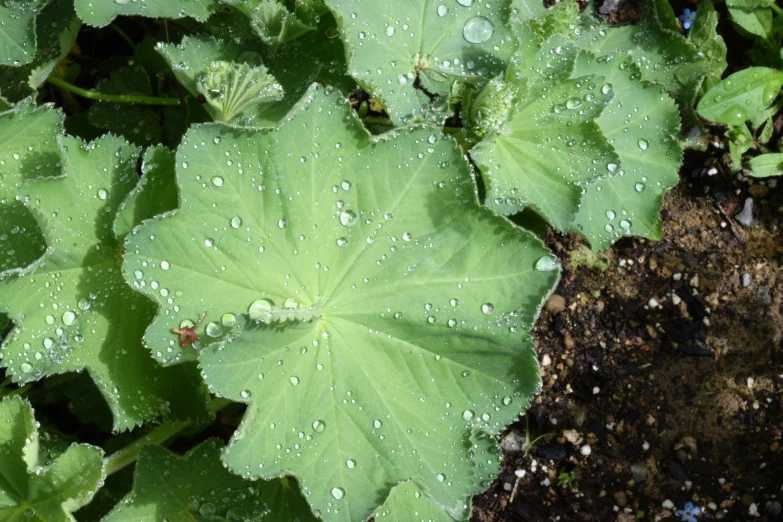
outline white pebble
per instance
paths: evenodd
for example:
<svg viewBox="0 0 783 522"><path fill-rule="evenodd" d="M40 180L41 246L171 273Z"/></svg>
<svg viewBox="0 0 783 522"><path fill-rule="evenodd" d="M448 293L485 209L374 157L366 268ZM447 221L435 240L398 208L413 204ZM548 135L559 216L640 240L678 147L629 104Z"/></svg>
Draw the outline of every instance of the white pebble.
<svg viewBox="0 0 783 522"><path fill-rule="evenodd" d="M676 293L672 293L672 304L676 306L679 305L682 300Z"/></svg>
<svg viewBox="0 0 783 522"><path fill-rule="evenodd" d="M662 503L662 507L665 509L669 509L670 510L674 508L674 504L671 500L667 499Z"/></svg>
<svg viewBox="0 0 783 522"><path fill-rule="evenodd" d="M518 478L523 478L526 474L526 470L521 469L517 469L514 473Z"/></svg>
<svg viewBox="0 0 783 522"><path fill-rule="evenodd" d="M552 362L550 357L548 354L544 354L542 357L541 362L542 366L549 366L551 363Z"/></svg>
<svg viewBox="0 0 783 522"><path fill-rule="evenodd" d="M600 388L598 387L594 387L593 390L592 389L594 395L600 393Z"/></svg>
<svg viewBox="0 0 783 522"><path fill-rule="evenodd" d="M648 451L650 447L650 445L649 443L645 441L642 446L642 447L644 451Z"/></svg>
<svg viewBox="0 0 783 522"><path fill-rule="evenodd" d="M587 456L591 454L591 447L589 444L585 444L580 448L580 452L583 456Z"/></svg>

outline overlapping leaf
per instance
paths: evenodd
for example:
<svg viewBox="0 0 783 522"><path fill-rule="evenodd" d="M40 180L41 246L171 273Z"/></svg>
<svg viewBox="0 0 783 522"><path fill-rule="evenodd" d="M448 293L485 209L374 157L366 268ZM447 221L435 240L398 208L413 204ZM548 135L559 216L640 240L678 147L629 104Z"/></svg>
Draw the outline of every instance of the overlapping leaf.
<svg viewBox="0 0 783 522"><path fill-rule="evenodd" d="M137 150L118 138L106 136L88 145L75 138L61 139L64 176L56 179L33 179L20 189L43 229L48 251L40 263L31 270L11 275L0 283L0 308L14 320L16 327L4 341L2 364L15 382L27 382L58 373L87 370L106 399L114 415L114 429L130 428L164 413L175 419L206 418L207 410L193 365L164 369L159 367L140 343L144 328L154 314L155 305L126 286L120 273L121 244L114 232L114 221L118 208L138 179L135 171ZM30 175L27 167L22 173Z"/></svg>
<svg viewBox="0 0 783 522"><path fill-rule="evenodd" d="M74 444L69 447L50 464L46 465L39 461L39 443L37 427L30 404L19 398L6 398L0 404L0 521L39 520L50 522L73 522L72 512L90 501L104 478L102 451L98 448L83 444Z"/></svg>
<svg viewBox="0 0 783 522"><path fill-rule="evenodd" d="M453 518L444 510L429 498L424 488L412 480L393 487L385 504L374 513L374 519L378 522L394 522L412 520L432 522L453 522Z"/></svg>
<svg viewBox="0 0 783 522"><path fill-rule="evenodd" d="M600 130L613 146L619 161L607 176L585 184L585 190L573 229L585 235L595 250L605 249L622 236L635 235L660 240L661 228L659 212L663 202L663 194L677 184L679 167L682 161L682 151L676 139L680 124L677 106L661 86L639 81L639 72L625 55L597 59L584 52L577 61L573 75L578 76L590 72L602 75L616 95L597 120Z"/></svg>
<svg viewBox="0 0 783 522"><path fill-rule="evenodd" d="M0 92L13 101L18 101L27 96L31 95L43 83L59 61L67 54L76 39L81 23L75 14L72 0L55 0L45 7L37 18L36 23L37 49L33 58L29 63L16 67L6 67L0 68Z"/></svg>
<svg viewBox="0 0 783 522"><path fill-rule="evenodd" d="M410 129L376 139L370 137L342 98L315 88L298 109L275 131L242 132L215 125L198 127L188 134L178 152L177 169L182 205L175 215L145 223L129 237L124 272L127 280L157 299L162 309L144 338L159 361L191 360L199 351L180 344L172 329L194 324L208 310L207 323L198 328L201 367L213 392L248 404L248 411L223 459L235 472L251 477L272 477L289 471L299 476L314 508L331 520L364 520L387 497L393 485L416 477L452 516L464 517L467 500L495 473L494 444L475 429L498 430L517 416L538 386L538 369L527 330L557 277L556 264L538 240L478 206L467 163L455 143L425 128ZM252 321L249 317L284 323L276 326Z"/></svg>
<svg viewBox="0 0 783 522"><path fill-rule="evenodd" d="M491 2L474 2L470 0L412 0L370 3L360 0L327 0L327 4L334 10L342 29L351 74L361 85L382 102L392 119L399 122L412 119L445 120L449 92L454 79L490 78L500 74L513 51L513 43L507 23L510 12L510 0Z"/></svg>
<svg viewBox="0 0 783 522"><path fill-rule="evenodd" d="M0 115L0 281L12 270L26 268L42 256L46 248L45 241L35 218L21 201L17 200L18 192L24 181L35 178L50 178L60 175L60 156L57 138L63 131L63 113L48 106L38 107L29 99L18 104L15 108Z"/></svg>
<svg viewBox="0 0 783 522"><path fill-rule="evenodd" d="M119 0L75 0L77 14L86 24L102 27L108 25L118 16L141 16L155 18L176 18L191 17L200 21L205 21L217 4L217 0L176 0L154 1Z"/></svg>
<svg viewBox="0 0 783 522"><path fill-rule="evenodd" d="M184 38L180 45L161 45L158 49L161 54L169 63L175 75L182 85L195 97L201 95L200 81L214 63L246 63L250 65L260 65L263 61L259 53L260 49L256 46L243 42L217 40L203 35ZM282 85L285 95L280 101L268 103L262 102L256 104L247 111L247 119L243 126L261 127L276 124L303 94L308 84L317 72L317 64L307 63L294 57L282 57L267 64L271 69L271 73ZM218 111L211 107L207 107L211 115L216 116Z"/></svg>
<svg viewBox="0 0 783 522"><path fill-rule="evenodd" d="M191 449L183 458L158 446L147 446L141 451L136 468L134 481L136 486L103 520L107 522L139 521L144 522L156 522L162 519L174 522L191 520L238 521L246 520L263 521L293 521L308 522L317 520L311 513L306 501L292 480L285 478L276 478L270 481L251 482L229 472L220 461L221 445L217 439L211 439Z"/></svg>
<svg viewBox="0 0 783 522"><path fill-rule="evenodd" d="M770 116L764 112L778 96L783 85L783 72L768 67L749 67L731 75L716 85L705 94L699 102L697 109L699 114L704 118L718 123L737 126L749 121L754 128L759 126Z"/></svg>
<svg viewBox="0 0 783 522"><path fill-rule="evenodd" d="M0 65L20 66L28 63L32 60L36 50L36 44L35 21L42 8L47 4L49 0L14 0L0 3Z"/></svg>
<svg viewBox="0 0 783 522"><path fill-rule="evenodd" d="M504 214L516 213L527 207L534 208L559 230L566 229L575 218L580 203L583 183L617 168L617 157L594 120L613 96L613 90L601 77L588 73L569 80L577 52L576 48L561 37L556 36L546 41L537 53L524 52L517 55L506 81L516 86L519 94L513 108L513 116L494 133L486 137L470 151L485 177L487 185L487 207ZM472 111L493 109L473 106Z"/></svg>

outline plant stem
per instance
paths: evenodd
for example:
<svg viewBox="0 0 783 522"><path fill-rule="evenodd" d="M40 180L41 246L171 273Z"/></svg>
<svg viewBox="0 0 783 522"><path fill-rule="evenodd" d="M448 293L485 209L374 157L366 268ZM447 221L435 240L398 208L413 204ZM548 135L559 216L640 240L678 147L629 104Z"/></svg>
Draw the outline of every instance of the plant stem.
<svg viewBox="0 0 783 522"><path fill-rule="evenodd" d="M64 90L86 98L101 101L120 103L130 103L151 105L180 106L179 100L175 98L162 98L149 96L135 95L122 95L103 93L83 89L69 83L51 74L47 79L48 82Z"/></svg>
<svg viewBox="0 0 783 522"><path fill-rule="evenodd" d="M117 472L136 461L140 451L144 446L151 445L160 445L174 438L181 432L193 424L188 422L173 422L171 423L165 423L158 426L126 447L105 458L105 471L107 476ZM218 412L233 403L230 400L219 398L214 398L210 403L213 411Z"/></svg>
<svg viewBox="0 0 783 522"><path fill-rule="evenodd" d="M135 51L136 46L129 36L118 26L112 23L110 26L119 36L123 38L127 44L131 47L131 49Z"/></svg>

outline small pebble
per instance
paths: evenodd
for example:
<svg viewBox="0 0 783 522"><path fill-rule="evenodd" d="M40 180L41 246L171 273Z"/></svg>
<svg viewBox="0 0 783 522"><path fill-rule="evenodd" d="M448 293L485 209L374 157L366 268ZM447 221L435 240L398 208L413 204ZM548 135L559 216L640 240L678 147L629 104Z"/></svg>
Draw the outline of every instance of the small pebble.
<svg viewBox="0 0 783 522"><path fill-rule="evenodd" d="M780 515L783 510L780 502L776 501L768 501L765 506L765 510L771 515L776 516Z"/></svg>
<svg viewBox="0 0 783 522"><path fill-rule="evenodd" d="M674 508L674 504L671 500L667 499L662 503L662 507L670 510Z"/></svg>
<svg viewBox="0 0 783 522"><path fill-rule="evenodd" d="M627 504L627 498L626 494L622 491L617 491L619 492L615 492L613 496L616 504L618 506L621 508L625 507Z"/></svg>
<svg viewBox="0 0 783 522"><path fill-rule="evenodd" d="M592 391L594 395L596 395L600 393L600 388L598 387L594 387Z"/></svg>
<svg viewBox="0 0 783 522"><path fill-rule="evenodd" d="M546 311L553 315L564 311L566 306L564 298L558 294L552 294L544 305Z"/></svg>
<svg viewBox="0 0 783 522"><path fill-rule="evenodd" d="M591 454L591 447L589 444L585 444L580 448L580 452L583 456L587 456Z"/></svg>
<svg viewBox="0 0 783 522"><path fill-rule="evenodd" d="M748 228L752 226L758 222L753 219L753 198L746 198L744 205L743 210L735 216L736 221Z"/></svg>
<svg viewBox="0 0 783 522"><path fill-rule="evenodd" d="M741 284L742 288L746 288L750 286L752 282L752 278L751 274L747 273L743 273L741 277Z"/></svg>
<svg viewBox="0 0 783 522"><path fill-rule="evenodd" d="M516 477L521 478L523 478L526 474L526 470L521 469L517 469L514 473Z"/></svg>
<svg viewBox="0 0 783 522"><path fill-rule="evenodd" d="M551 365L551 361L552 363L550 356L547 354L542 355L541 364L543 366L547 366Z"/></svg>
<svg viewBox="0 0 783 522"><path fill-rule="evenodd" d="M679 305L682 300L677 294L673 293L672 294L672 304L676 306Z"/></svg>
<svg viewBox="0 0 783 522"><path fill-rule="evenodd" d="M659 306L659 302L654 298L651 298L648 302L648 306L651 308L656 308Z"/></svg>

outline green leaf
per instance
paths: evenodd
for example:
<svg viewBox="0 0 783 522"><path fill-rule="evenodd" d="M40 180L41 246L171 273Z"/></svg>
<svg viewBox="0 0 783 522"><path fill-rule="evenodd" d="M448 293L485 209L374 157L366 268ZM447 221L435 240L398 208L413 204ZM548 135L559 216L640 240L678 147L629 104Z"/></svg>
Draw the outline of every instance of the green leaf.
<svg viewBox="0 0 783 522"><path fill-rule="evenodd" d="M564 230L572 223L579 208L582 190L581 184L591 179L608 173L612 166L617 167L617 158L595 121L614 94L610 86L606 87L602 78L589 74L569 80L577 52L576 48L557 35L547 41L534 57L518 56L514 58L514 73L509 81L517 85L520 93L515 105L515 114L501 130L487 137L469 152L480 168L487 186L486 206L498 213L511 214L530 207L540 213L557 229Z"/></svg>
<svg viewBox="0 0 783 522"><path fill-rule="evenodd" d="M731 19L740 27L749 33L760 37L764 39L770 38L773 24L773 9L760 2L752 0L727 0L726 3Z"/></svg>
<svg viewBox="0 0 783 522"><path fill-rule="evenodd" d="M165 147L157 146L146 150L143 157L142 168L142 177L123 203L115 222L115 231L118 237L123 237L131 232L132 228L143 221L176 209L178 205L178 187L176 183L175 166L175 153Z"/></svg>
<svg viewBox="0 0 783 522"><path fill-rule="evenodd" d="M4 399L0 404L0 446L3 450L0 454L0 521L13 521L34 519L50 522L70 522L74 520L72 512L90 502L104 477L102 449L83 444L73 444L50 465L43 465L38 459L38 434L32 408L26 401L16 397Z"/></svg>
<svg viewBox="0 0 783 522"><path fill-rule="evenodd" d="M426 493L426 489L413 481L407 481L392 488L389 496L384 504L374 514L374 519L378 522L397 522L411 520L414 513L417 520L426 520L430 522L453 522L453 518L448 515L446 511L435 503Z"/></svg>
<svg viewBox="0 0 783 522"><path fill-rule="evenodd" d="M750 172L747 173L756 178L763 178L783 175L783 153L769 153L754 157L749 160Z"/></svg>
<svg viewBox="0 0 783 522"><path fill-rule="evenodd" d="M669 91L673 93L682 106L686 106L694 102L697 91L710 67L704 56L680 34L668 28L661 22L657 7L662 4L668 4L668 0L652 0L643 2L642 16L638 24L612 28L607 22L600 21L587 12L582 15L583 28L577 43L580 48L597 56L615 56L622 61L621 54L627 54L636 66L640 79L661 84ZM663 11L671 11L671 7L664 6Z"/></svg>
<svg viewBox="0 0 783 522"><path fill-rule="evenodd" d="M701 87L701 92L705 92L718 83L727 66L727 49L723 39L717 32L719 17L711 0L703 0L700 5L695 19L688 35L688 41L704 55L708 66L708 70Z"/></svg>
<svg viewBox="0 0 783 522"><path fill-rule="evenodd" d="M511 0L511 23L522 23L528 20L539 16L547 11L543 1L537 0Z"/></svg>
<svg viewBox="0 0 783 522"><path fill-rule="evenodd" d="M734 73L709 90L701 99L697 107L697 111L700 116L708 120L727 125L741 125L750 120L753 128L759 126L766 118L764 111L777 97L783 85L783 72L764 67L750 67Z"/></svg>
<svg viewBox="0 0 783 522"><path fill-rule="evenodd" d="M755 141L753 135L745 122L739 125L730 127L725 134L729 140L729 147L731 162L731 170L734 174L742 169L742 156L749 150L755 147Z"/></svg>
<svg viewBox="0 0 783 522"><path fill-rule="evenodd" d="M214 64L220 62L241 64L246 63L250 66L259 65L262 57L253 50L258 48L245 42L222 41L201 35L184 37L179 47L171 44L160 45L158 49L161 54L168 62L177 78L194 98L201 94L208 96L200 82ZM273 74L277 75L286 94L281 100L275 103L260 103L255 105L248 112L249 120L243 123L252 126L267 126L276 124L290 109L302 95L307 86L316 73L316 65L303 63L296 57L285 57L270 64ZM205 106L214 118L221 118L220 107L209 105Z"/></svg>
<svg viewBox="0 0 783 522"><path fill-rule="evenodd" d="M197 85L214 111L215 121L229 123L248 112L255 110L257 106L281 100L283 96L283 89L263 65L253 66L246 63L239 64L225 61L217 61L212 63L198 80Z"/></svg>
<svg viewBox="0 0 783 522"><path fill-rule="evenodd" d="M0 89L10 100L18 101L34 93L37 88L41 86L57 64L68 53L76 39L81 23L74 11L72 0L55 0L42 10L36 21L37 50L32 61L24 66L0 68Z"/></svg>
<svg viewBox="0 0 783 522"><path fill-rule="evenodd" d="M63 113L48 106L37 107L31 98L18 104L13 110L0 114L0 182L0 280L9 275L10 271L28 267L42 256L46 249L46 243L35 218L21 201L16 200L20 187L27 180L39 177L50 178L60 175L60 159L57 138L63 132Z"/></svg>
<svg viewBox="0 0 783 522"><path fill-rule="evenodd" d="M248 17L255 32L274 50L281 45L292 41L314 29L314 25L308 22L314 21L315 13L309 13L310 9L305 9L306 18L302 19L294 12L290 12L280 0L232 0L227 2ZM296 2L297 6L304 5L304 2Z"/></svg>
<svg viewBox="0 0 783 522"><path fill-rule="evenodd" d="M158 300L163 310L144 338L162 362L186 361L199 351L180 347L172 329L194 323L209 309L209 323L198 329L201 367L212 392L248 404L247 413L223 459L231 469L248 477L272 477L289 472L299 476L314 508L332 520L365 520L396 483L417 477L453 516L465 517L465 502L495 474L497 461L489 456L493 441L477 437L470 428L496 431L516 418L538 386L539 375L528 329L558 277L557 263L538 240L477 204L469 167L455 142L426 128L412 128L372 139L343 98L314 87L296 110L274 131L242 132L211 124L190 130L177 154L177 172L182 204L177 214L146 222L130 236L125 257L125 279ZM175 292L171 304L152 289L152 281ZM296 317L303 320L266 325L262 322Z"/></svg>
<svg viewBox="0 0 783 522"><path fill-rule="evenodd" d="M163 133L159 111L141 105L121 103L98 102L93 104L88 111L88 118L91 124L119 135L132 143L142 146L147 146L161 142ZM140 65L136 64L112 71L109 78L103 80L98 83L96 90L103 93L154 96L147 71Z"/></svg>
<svg viewBox="0 0 783 522"><path fill-rule="evenodd" d="M159 446L145 446L140 453L134 477L135 488L103 520L107 522L137 521L154 522L164 519L174 522L193 520L295 520L290 518L271 513L266 503L271 489L273 493L282 493L281 498L274 499L282 510L286 510L286 515L296 514L301 522L316 520L307 507L306 502L299 492L289 486L287 478L277 478L271 481L251 482L229 472L220 461L221 444L218 439L212 438L191 449L183 458Z"/></svg>
<svg viewBox="0 0 783 522"><path fill-rule="evenodd" d="M20 191L28 201L44 232L49 249L40 263L31 269L0 281L0 305L17 326L3 343L3 365L15 382L29 382L53 374L86 370L100 389L113 413L115 430L127 429L164 414L175 420L201 419L209 415L194 367L190 365L165 369L158 366L141 343L144 329L155 314L155 305L125 285L119 267L122 248L121 239L114 235L113 226L117 209L138 180L136 173L137 149L114 136L105 136L88 145L75 138L61 138L64 178L31 180Z"/></svg>
<svg viewBox="0 0 783 522"><path fill-rule="evenodd" d="M108 25L118 16L141 16L153 18L176 18L191 17L199 21L204 21L215 8L218 0L172 0L143 2L130 0L105 0L101 1L91 0L75 0L77 14L85 23L93 26L102 27Z"/></svg>
<svg viewBox="0 0 783 522"><path fill-rule="evenodd" d="M604 178L586 183L574 229L587 237L595 251L604 249L623 236L635 235L660 240L661 228L659 212L663 202L663 194L677 184L679 167L682 161L682 151L675 137L679 131L680 123L677 106L661 87L638 80L638 72L627 56L595 58L583 52L577 61L573 76L590 72L602 75L616 94L597 121L602 133L612 145L619 159L619 165Z"/></svg>
<svg viewBox="0 0 783 522"><path fill-rule="evenodd" d="M513 51L513 40L506 22L509 15L509 0L486 3L464 1L444 3L437 1L406 0L402 2L383 2L371 3L361 0L326 0L334 11L342 30L351 74L365 89L382 102L391 118L399 122L415 119L445 120L451 83L456 79L471 80L494 77L502 72L506 60Z"/></svg>
<svg viewBox="0 0 783 522"><path fill-rule="evenodd" d="M47 4L49 0L15 0L0 3L0 65L20 66L31 62L36 51L35 19L43 7Z"/></svg>

